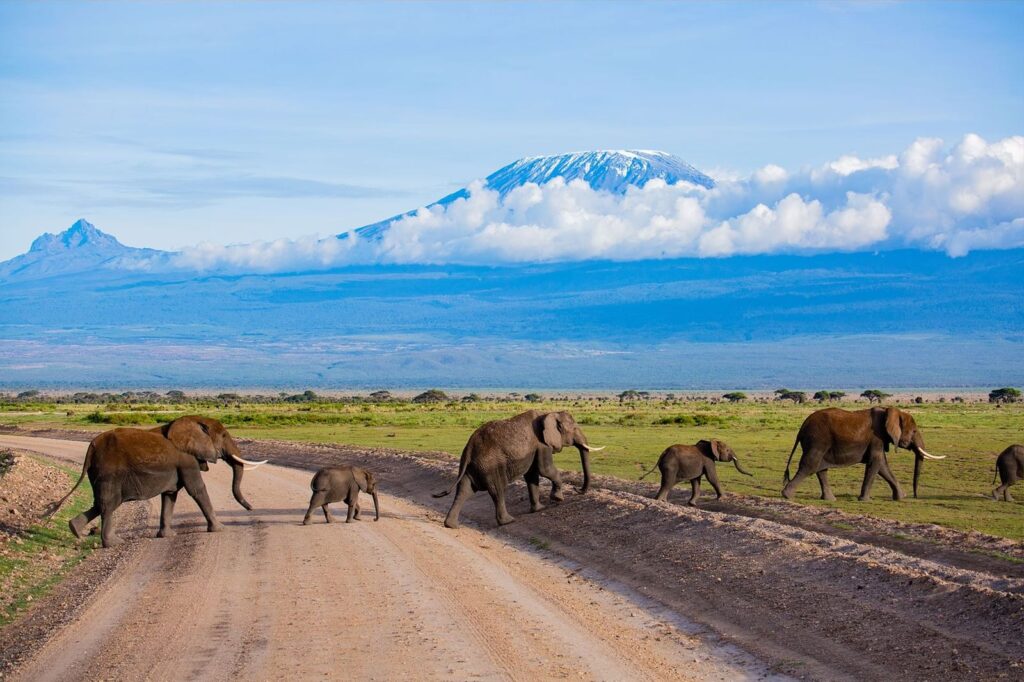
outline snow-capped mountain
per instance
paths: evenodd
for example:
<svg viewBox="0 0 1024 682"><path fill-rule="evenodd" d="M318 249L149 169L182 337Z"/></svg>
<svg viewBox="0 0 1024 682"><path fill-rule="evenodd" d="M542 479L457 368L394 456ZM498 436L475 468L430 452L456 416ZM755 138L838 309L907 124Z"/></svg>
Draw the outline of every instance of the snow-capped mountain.
<svg viewBox="0 0 1024 682"><path fill-rule="evenodd" d="M544 184L558 177L568 182L579 179L585 181L593 189L624 195L629 186L642 186L656 178L671 184L687 182L710 189L715 184L713 179L678 157L662 151L644 150L598 150L557 155L527 157L506 165L486 177L485 182L488 189L495 190L503 197L516 188L528 183ZM379 238L391 223L414 212L409 212L354 230L362 238ZM436 201L429 206L444 206L469 195L468 189L463 188Z"/></svg>
<svg viewBox="0 0 1024 682"><path fill-rule="evenodd" d="M123 245L113 236L103 232L84 219L80 219L60 234L45 233L34 240L28 252L0 264L0 280L17 279L35 279L76 273L98 268L114 268L140 258L151 258L165 253L152 249L136 248Z"/></svg>

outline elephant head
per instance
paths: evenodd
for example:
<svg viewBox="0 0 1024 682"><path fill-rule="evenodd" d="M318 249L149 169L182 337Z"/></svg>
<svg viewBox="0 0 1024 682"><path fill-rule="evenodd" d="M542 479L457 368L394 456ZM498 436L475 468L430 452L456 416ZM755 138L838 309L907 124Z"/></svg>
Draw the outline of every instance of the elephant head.
<svg viewBox="0 0 1024 682"><path fill-rule="evenodd" d="M741 467L734 451L728 445L721 441L716 439L710 440L701 440L696 445L704 454L712 459L719 461L726 462L732 461L737 470L741 473L750 476L754 475Z"/></svg>
<svg viewBox="0 0 1024 682"><path fill-rule="evenodd" d="M941 460L946 456L935 456L928 453L924 448L923 437L912 415L900 409L891 407L886 409L885 416L885 433L883 437L887 450L890 443L897 447L911 450L915 455L915 462L913 480L913 489L914 497L918 497L918 486L921 464L924 459Z"/></svg>
<svg viewBox="0 0 1024 682"><path fill-rule="evenodd" d="M369 493L374 501L375 513L375 521L379 521L379 501L376 486L376 482L372 473L363 469L354 469L353 474L355 480L361 491Z"/></svg>
<svg viewBox="0 0 1024 682"><path fill-rule="evenodd" d="M232 493L240 505L251 511L251 506L242 494L240 486L244 469L254 468L266 462L251 462L242 458L238 446L228 431L218 420L194 415L189 415L177 419L157 429L181 451L195 456L199 461L201 470L208 470L208 464L222 458L230 464L233 470Z"/></svg>
<svg viewBox="0 0 1024 682"><path fill-rule="evenodd" d="M583 473L583 482L580 492L584 493L589 489L590 481L590 452L603 450L603 447L594 447L589 445L586 438L572 416L567 412L552 412L544 415L542 419L541 440L556 452L560 451L564 447L575 446L580 454Z"/></svg>

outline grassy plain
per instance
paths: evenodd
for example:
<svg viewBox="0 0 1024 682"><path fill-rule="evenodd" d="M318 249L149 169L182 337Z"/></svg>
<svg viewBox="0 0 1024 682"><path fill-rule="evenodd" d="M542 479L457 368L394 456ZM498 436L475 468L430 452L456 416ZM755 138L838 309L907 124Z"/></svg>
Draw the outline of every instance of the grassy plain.
<svg viewBox="0 0 1024 682"><path fill-rule="evenodd" d="M613 398L580 398L527 403L508 399L415 404L399 401L382 403L350 402L266 403L212 401L188 404L100 405L38 403L34 405L16 403L0 406L0 423L103 430L115 425L150 425L188 413L201 413L218 418L240 437L384 447L404 450L443 451L457 458L470 433L485 421L509 416L525 409L569 409L583 427L591 443L608 447L593 456L594 473L633 479L655 463L665 446L717 436L731 445L755 478L744 477L725 463L718 467L726 491L778 498L787 457L802 420L821 405L774 401L725 403L696 400L640 400L622 403ZM817 480L806 481L795 498L803 504L834 506L846 511L911 522L926 522L1024 540L1024 503L997 503L990 498L995 456L1011 443L1024 442L1024 404L926 402L900 405L915 415L930 453L949 456L942 462L925 462L919 498L893 503L887 485L878 478L871 502L857 502L863 467L832 470L830 477L838 500L832 503L819 501ZM903 450L889 455L894 472L909 495L914 456ZM578 470L580 465L575 450L565 450L556 457L560 468ZM863 409L868 404L846 400L841 404L848 409ZM1017 498L1024 501L1023 486Z"/></svg>

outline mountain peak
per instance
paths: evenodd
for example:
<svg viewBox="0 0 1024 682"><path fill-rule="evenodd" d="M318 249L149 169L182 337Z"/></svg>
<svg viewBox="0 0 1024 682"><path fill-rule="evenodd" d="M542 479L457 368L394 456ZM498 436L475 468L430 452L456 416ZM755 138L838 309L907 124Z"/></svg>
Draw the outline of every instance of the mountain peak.
<svg viewBox="0 0 1024 682"><path fill-rule="evenodd" d="M115 249L124 248L122 244L113 236L103 232L85 219L79 219L67 229L57 234L45 233L33 241L29 252L46 252L50 253L86 247L92 247L100 249Z"/></svg>
<svg viewBox="0 0 1024 682"><path fill-rule="evenodd" d="M655 178L670 184L686 182L710 189L716 185L714 180L680 158L664 151L650 150L592 150L557 155L525 157L501 168L486 177L485 182L487 188L498 192L502 198L516 188L528 183L544 184L560 177L566 181L583 180L594 190L623 195L630 186L643 186ZM354 230L362 238L379 239L390 225L397 220L414 212L409 212ZM444 206L469 196L468 188L463 188L436 201L429 206Z"/></svg>

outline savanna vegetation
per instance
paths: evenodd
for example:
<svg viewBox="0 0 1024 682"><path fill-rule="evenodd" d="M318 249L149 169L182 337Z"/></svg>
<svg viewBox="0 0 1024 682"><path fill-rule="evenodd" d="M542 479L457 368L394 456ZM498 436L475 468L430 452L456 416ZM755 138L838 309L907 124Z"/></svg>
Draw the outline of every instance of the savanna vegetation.
<svg viewBox="0 0 1024 682"><path fill-rule="evenodd" d="M743 477L728 466L718 467L726 491L778 498L786 461L802 420L815 409L830 405L862 410L870 404L897 404L915 415L930 453L949 456L945 461L924 463L920 499L896 503L889 499L888 485L878 479L872 502L857 502L863 466L832 470L831 479L837 502L819 501L817 480L806 481L795 500L809 505L833 505L846 511L912 522L933 523L1024 540L1024 503L995 503L990 497L996 455L1010 444L1024 442L1024 403L960 397L912 396L898 403L878 389L869 389L861 399L822 389L811 399L805 392L782 389L771 397L740 394L677 397L630 391L604 396L514 394L493 398L428 391L402 400L385 391L365 395L329 399L310 391L295 394L243 395L228 393L206 396L165 393L76 394L58 398L41 395L0 397L0 423L101 430L121 425L151 425L193 412L218 418L239 437L348 444L410 450L444 451L457 458L470 433L483 422L530 409L571 411L594 444L608 447L593 456L595 473L633 479L652 465L666 446L715 436L729 443L756 478ZM895 473L909 495L914 456L901 450L889 455ZM564 451L556 457L562 469L579 469L576 451Z"/></svg>

